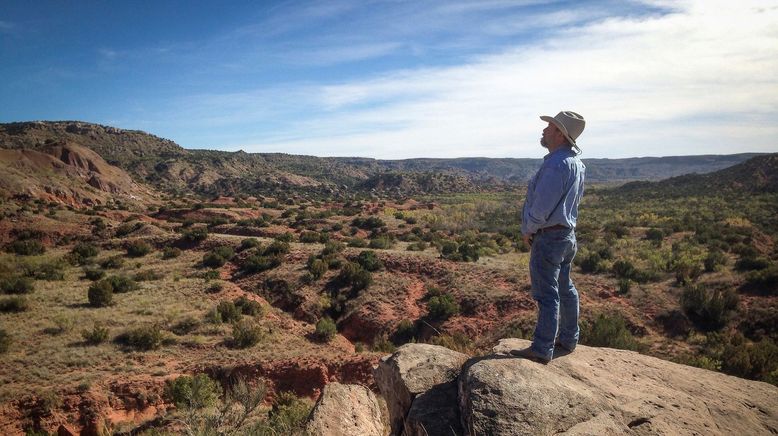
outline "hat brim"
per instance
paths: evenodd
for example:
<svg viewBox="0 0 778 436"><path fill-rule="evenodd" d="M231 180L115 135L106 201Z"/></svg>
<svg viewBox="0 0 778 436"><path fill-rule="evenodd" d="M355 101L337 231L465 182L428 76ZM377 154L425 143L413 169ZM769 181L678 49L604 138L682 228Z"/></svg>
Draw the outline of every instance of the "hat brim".
<svg viewBox="0 0 778 436"><path fill-rule="evenodd" d="M555 125L563 134L572 146L577 146L576 142L569 135L565 126L558 122L555 118L548 116L540 116L540 119L544 121L549 122Z"/></svg>

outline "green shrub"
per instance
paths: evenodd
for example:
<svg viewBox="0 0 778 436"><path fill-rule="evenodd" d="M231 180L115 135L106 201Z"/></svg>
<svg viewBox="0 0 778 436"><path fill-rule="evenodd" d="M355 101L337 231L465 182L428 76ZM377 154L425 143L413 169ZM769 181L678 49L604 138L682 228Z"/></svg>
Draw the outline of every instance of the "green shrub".
<svg viewBox="0 0 778 436"><path fill-rule="evenodd" d="M371 230L385 226L385 222L379 218L375 217L371 217L365 218L358 217L358 218L353 219L351 225L359 228L367 230Z"/></svg>
<svg viewBox="0 0 778 436"><path fill-rule="evenodd" d="M775 295L778 290L778 265L774 265L765 269L756 271L752 271L746 274L746 284L748 287L755 288L762 291L761 293L768 295Z"/></svg>
<svg viewBox="0 0 778 436"><path fill-rule="evenodd" d="M311 262L309 267L309 271L314 279L319 279L327 272L329 268L327 263L320 259L316 259Z"/></svg>
<svg viewBox="0 0 778 436"><path fill-rule="evenodd" d="M605 272L605 268L603 264L603 260L598 252L591 251L586 255L580 258L580 262L577 257L576 260L580 267L582 272L584 273L593 274Z"/></svg>
<svg viewBox="0 0 778 436"><path fill-rule="evenodd" d="M166 247L163 249L162 258L165 259L170 259L179 257L181 255L181 251L179 248L173 247Z"/></svg>
<svg viewBox="0 0 778 436"><path fill-rule="evenodd" d="M735 268L739 271L745 271L762 270L768 268L770 265L770 261L763 257L741 257L735 264Z"/></svg>
<svg viewBox="0 0 778 436"><path fill-rule="evenodd" d="M137 240L131 242L127 244L126 248L127 256L133 258L142 257L146 255L150 252L152 248L149 244L144 241Z"/></svg>
<svg viewBox="0 0 778 436"><path fill-rule="evenodd" d="M227 323L235 321L239 321L241 318L241 311L232 301L224 300L218 304L216 309L219 314L222 321L223 322Z"/></svg>
<svg viewBox="0 0 778 436"><path fill-rule="evenodd" d="M89 280L93 281L97 281L105 276L105 271L101 269L90 267L92 268L84 268L83 273L84 271L84 277Z"/></svg>
<svg viewBox="0 0 778 436"><path fill-rule="evenodd" d="M280 392L277 396L274 404L271 410L268 414L268 419L255 424L246 434L267 436L276 435L299 435L306 434L305 429L305 425L312 408L307 402L296 397L293 393L287 392Z"/></svg>
<svg viewBox="0 0 778 436"><path fill-rule="evenodd" d="M645 237L647 240L654 241L662 241L664 237L664 232L660 229L654 228L652 228L648 230L647 229Z"/></svg>
<svg viewBox="0 0 778 436"><path fill-rule="evenodd" d="M100 264L100 266L105 269L116 269L120 268L124 265L124 261L121 256L113 256L103 260Z"/></svg>
<svg viewBox="0 0 778 436"><path fill-rule="evenodd" d="M73 255L78 259L87 259L92 258L97 256L99 252L98 247L90 243L86 242L79 242L72 248L71 253Z"/></svg>
<svg viewBox="0 0 778 436"><path fill-rule="evenodd" d="M374 249L387 249L392 247L393 243L392 239L388 236L380 236L375 238L370 239L368 247Z"/></svg>
<svg viewBox="0 0 778 436"><path fill-rule="evenodd" d="M349 247L360 248L364 248L368 246L368 242L364 239L360 238L352 238L347 241Z"/></svg>
<svg viewBox="0 0 778 436"><path fill-rule="evenodd" d="M272 255L280 255L287 254L290 249L289 243L281 240L274 240L271 244L263 249L261 253L262 254L267 256Z"/></svg>
<svg viewBox="0 0 778 436"><path fill-rule="evenodd" d="M315 334L318 339L324 341L328 342L332 340L335 336L337 332L336 324L331 318L327 317L323 317L316 323Z"/></svg>
<svg viewBox="0 0 778 436"><path fill-rule="evenodd" d="M92 330L88 330L84 329L81 334L85 342L90 345L98 345L103 342L107 340L109 335L109 331L107 327L103 327L101 324L95 323Z"/></svg>
<svg viewBox="0 0 778 436"><path fill-rule="evenodd" d="M9 349L12 342L11 336L8 334L6 330L2 329L0 329L0 354L6 353Z"/></svg>
<svg viewBox="0 0 778 436"><path fill-rule="evenodd" d="M341 242L337 241L328 241L325 245L321 253L322 256L332 255L341 252L345 249L345 245Z"/></svg>
<svg viewBox="0 0 778 436"><path fill-rule="evenodd" d="M474 262L478 261L479 257L479 251L478 247L474 244L462 243L464 244L459 245L458 250L459 258L463 261L470 261Z"/></svg>
<svg viewBox="0 0 778 436"><path fill-rule="evenodd" d="M685 288L681 296L680 305L692 321L704 330L718 330L725 326L729 318L730 312L736 309L738 305L738 296L731 290L708 290L699 285L690 285Z"/></svg>
<svg viewBox="0 0 778 436"><path fill-rule="evenodd" d="M29 264L24 267L25 275L40 280L64 280L64 264L60 261L55 261L53 262L46 262Z"/></svg>
<svg viewBox="0 0 778 436"><path fill-rule="evenodd" d="M263 315L264 311L263 306L257 301L248 299L244 296L241 296L234 300L234 304L237 309L244 315L252 316L256 316Z"/></svg>
<svg viewBox="0 0 778 436"><path fill-rule="evenodd" d="M219 268L223 266L227 261L225 258L214 252L210 252L203 255L202 263L205 267L214 268Z"/></svg>
<svg viewBox="0 0 778 436"><path fill-rule="evenodd" d="M241 270L247 273L257 273L272 269L280 265L283 259L281 256L277 255L263 256L265 255L253 255L246 258L241 265Z"/></svg>
<svg viewBox="0 0 778 436"><path fill-rule="evenodd" d="M246 348L254 346L264 339L264 335L261 326L251 319L244 319L233 324L233 345L238 348Z"/></svg>
<svg viewBox="0 0 778 436"><path fill-rule="evenodd" d="M743 341L739 343L728 345L722 354L722 370L729 374L752 379L771 381L775 381L774 377L775 373L778 369L778 346L770 339L765 338L761 341L756 343L747 343Z"/></svg>
<svg viewBox="0 0 778 436"><path fill-rule="evenodd" d="M124 293L132 291L137 290L139 287L138 283L134 280L126 276L120 275L116 275L114 276L110 276L102 281L109 283L114 293Z"/></svg>
<svg viewBox="0 0 778 436"><path fill-rule="evenodd" d="M428 248L428 244L426 242L420 241L408 245L407 247L407 251L423 251L427 249Z"/></svg>
<svg viewBox="0 0 778 436"><path fill-rule="evenodd" d="M141 222L136 222L129 222L123 223L116 228L115 232L115 236L119 238L129 235L131 233L140 229L145 225Z"/></svg>
<svg viewBox="0 0 778 436"><path fill-rule="evenodd" d="M383 264L374 251L365 250L360 252L356 260L358 264L362 266L365 270L373 272L377 271L383 268Z"/></svg>
<svg viewBox="0 0 778 436"><path fill-rule="evenodd" d="M722 251L717 249L709 251L709 252L704 261L704 268L706 272L714 272L719 270L726 265L728 260L726 254Z"/></svg>
<svg viewBox="0 0 778 436"><path fill-rule="evenodd" d="M199 374L193 377L189 376L182 376L178 377L174 380L168 380L166 388L166 393L171 402L175 404L178 409L185 410L197 410L214 406L217 402L221 393L221 388L218 383L205 374Z"/></svg>
<svg viewBox="0 0 778 436"><path fill-rule="evenodd" d="M208 231L206 227L192 227L194 228L184 230L181 235L181 242L192 244L201 242L205 240L208 235Z"/></svg>
<svg viewBox="0 0 778 436"><path fill-rule="evenodd" d="M300 242L305 243L318 243L320 240L320 235L318 232L312 231L305 231L301 233L299 238Z"/></svg>
<svg viewBox="0 0 778 436"><path fill-rule="evenodd" d="M35 287L33 280L27 277L8 277L6 278L0 279L0 290L5 294L28 294L33 292Z"/></svg>
<svg viewBox="0 0 778 436"><path fill-rule="evenodd" d="M624 295L628 294L631 288L632 282L629 278L622 278L618 280L618 293L622 295Z"/></svg>
<svg viewBox="0 0 778 436"><path fill-rule="evenodd" d="M580 342L586 345L600 347L606 347L631 350L635 350L639 349L639 345L631 333L627 328L624 319L618 315L611 315L599 314L595 320L591 322L584 322L581 327Z"/></svg>
<svg viewBox="0 0 778 436"><path fill-rule="evenodd" d="M260 246L260 243L258 239L254 238L247 238L242 240L240 246L239 250L242 251Z"/></svg>
<svg viewBox="0 0 778 436"><path fill-rule="evenodd" d="M358 291L367 288L372 281L372 278L369 271L362 268L362 266L357 263L349 262L342 267L337 279L342 285L350 285L354 291Z"/></svg>
<svg viewBox="0 0 778 436"><path fill-rule="evenodd" d="M397 344L403 344L409 342L415 338L416 334L416 325L411 320L407 319L403 319L398 325L393 336L393 342Z"/></svg>
<svg viewBox="0 0 778 436"><path fill-rule="evenodd" d="M430 319L439 320L444 320L449 318L454 315L458 314L460 311L460 305L451 294L444 294L439 296L435 296L429 299L427 303L428 309L428 315Z"/></svg>
<svg viewBox="0 0 778 436"><path fill-rule="evenodd" d="M424 299L429 299L433 297L444 295L445 293L440 287L433 285L429 285L429 284L425 286L426 291Z"/></svg>
<svg viewBox="0 0 778 436"><path fill-rule="evenodd" d="M94 307L105 307L111 305L113 300L113 286L106 280L102 280L94 283L88 288L88 296L89 304Z"/></svg>
<svg viewBox="0 0 778 436"><path fill-rule="evenodd" d="M618 260L612 265L612 270L615 275L620 278L630 278L634 276L636 272L636 269L632 263L628 260Z"/></svg>
<svg viewBox="0 0 778 436"><path fill-rule="evenodd" d="M24 297L19 296L11 297L0 299L0 312L4 313L17 312L21 312L25 311L29 309L29 304L28 300Z"/></svg>
<svg viewBox="0 0 778 436"><path fill-rule="evenodd" d="M10 244L7 249L8 252L26 256L31 255L40 255L45 252L45 248L41 242L34 240L17 240Z"/></svg>
<svg viewBox="0 0 778 436"><path fill-rule="evenodd" d="M133 276L133 280L138 281L153 281L162 279L165 275L155 270L146 270L137 273Z"/></svg>
<svg viewBox="0 0 778 436"><path fill-rule="evenodd" d="M161 327L156 324L149 324L128 330L117 338L117 341L137 350L146 351L156 349L161 346L163 337Z"/></svg>
<svg viewBox="0 0 778 436"><path fill-rule="evenodd" d="M449 240L443 240L439 246L439 250L442 258L453 260L458 260L459 255L458 252L458 245L455 241Z"/></svg>
<svg viewBox="0 0 778 436"><path fill-rule="evenodd" d="M174 334L181 336L188 334L194 331L200 327L201 323L199 320L191 316L188 316L176 322L170 329Z"/></svg>
<svg viewBox="0 0 778 436"><path fill-rule="evenodd" d="M289 232L285 232L285 233L279 235L275 237L275 240L278 241L287 243L295 241L294 240L294 234L293 234Z"/></svg>

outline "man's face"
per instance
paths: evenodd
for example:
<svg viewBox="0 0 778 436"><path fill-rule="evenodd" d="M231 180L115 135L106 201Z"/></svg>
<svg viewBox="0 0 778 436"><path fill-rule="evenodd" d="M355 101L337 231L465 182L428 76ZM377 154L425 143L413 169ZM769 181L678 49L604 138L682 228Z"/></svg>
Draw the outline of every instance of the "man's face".
<svg viewBox="0 0 778 436"><path fill-rule="evenodd" d="M550 145L555 146L562 143L565 139L561 131L553 124L549 122L547 126L543 131L541 136L540 143L543 147L548 148Z"/></svg>

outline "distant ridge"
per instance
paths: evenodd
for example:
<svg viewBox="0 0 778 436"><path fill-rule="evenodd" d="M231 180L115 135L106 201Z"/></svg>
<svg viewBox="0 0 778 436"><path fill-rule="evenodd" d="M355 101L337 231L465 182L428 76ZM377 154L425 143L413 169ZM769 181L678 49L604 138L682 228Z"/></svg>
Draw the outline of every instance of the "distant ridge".
<svg viewBox="0 0 778 436"><path fill-rule="evenodd" d="M169 193L191 193L202 195L277 194L284 191L292 195L303 193L326 194L353 192L377 192L392 195L456 192L477 192L487 190L506 189L525 184L541 163L542 159L482 158L380 160L355 157L321 157L275 153L252 153L186 149L172 141L137 130L129 130L79 121L35 121L0 124L0 148L37 150L55 143L64 142L93 150L109 164L124 170L136 182ZM658 180L690 173L707 173L738 164L759 154L746 154L647 158L605 159L583 159L587 167L587 180L591 183L620 183L639 180Z"/></svg>
<svg viewBox="0 0 778 436"><path fill-rule="evenodd" d="M634 182L628 183L618 188L618 192L633 195L640 195L646 197L681 197L693 195L710 195L733 194L737 195L761 193L778 193L778 153L773 154L757 156L731 167L707 174L689 174L671 178L657 182Z"/></svg>

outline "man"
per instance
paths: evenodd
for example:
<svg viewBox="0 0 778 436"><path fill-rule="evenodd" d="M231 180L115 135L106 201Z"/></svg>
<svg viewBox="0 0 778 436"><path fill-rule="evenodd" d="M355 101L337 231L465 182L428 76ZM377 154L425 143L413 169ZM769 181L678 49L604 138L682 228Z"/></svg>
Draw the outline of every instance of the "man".
<svg viewBox="0 0 778 436"><path fill-rule="evenodd" d="M511 351L512 355L530 359L546 364L553 358L555 345L569 353L575 349L579 336L578 320L579 314L579 300L577 291L570 278L571 264L577 250L575 231L579 204L583 194L585 166L577 156L578 147L576 140L584 129L585 121L581 115L570 111L562 111L554 117L541 116L541 120L549 122L539 142L549 150L541 167L529 183L522 215L522 232L524 240L531 248L529 268L531 280L532 294L538 305L538 317L532 344L529 348Z"/></svg>

